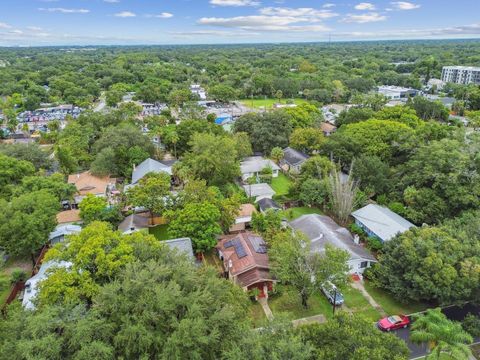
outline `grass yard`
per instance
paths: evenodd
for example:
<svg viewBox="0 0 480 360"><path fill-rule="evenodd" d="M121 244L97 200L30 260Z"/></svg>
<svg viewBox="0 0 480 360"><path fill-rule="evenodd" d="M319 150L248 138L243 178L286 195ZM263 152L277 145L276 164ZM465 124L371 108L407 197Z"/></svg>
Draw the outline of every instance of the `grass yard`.
<svg viewBox="0 0 480 360"><path fill-rule="evenodd" d="M346 286L345 288L341 290L344 297L346 310L352 312L356 314L360 314L364 316L373 322L377 321L381 318L381 314L374 308L370 305L361 292L355 289L350 286Z"/></svg>
<svg viewBox="0 0 480 360"><path fill-rule="evenodd" d="M4 303L10 292L12 286L10 282L12 272L16 270L22 270L27 274L27 279L30 277L33 266L30 259L28 258L11 258L6 261L3 265L0 265L0 307Z"/></svg>
<svg viewBox="0 0 480 360"><path fill-rule="evenodd" d="M319 292L311 296L308 302L310 308L306 309L302 306L299 295L293 287L286 285L277 285L277 288L281 294L272 296L267 300L274 316L277 316L281 314L285 315L287 318L293 320L312 316L322 314L329 318L332 316L332 308L327 299Z"/></svg>
<svg viewBox="0 0 480 360"><path fill-rule="evenodd" d="M252 320L252 325L255 329L256 328L264 326L267 320L267 319L263 310L262 306L256 301L252 301L250 307L250 316Z"/></svg>
<svg viewBox="0 0 480 360"><path fill-rule="evenodd" d="M293 220L298 218L303 215L310 214L323 214L323 212L319 209L314 207L310 208L311 207L294 207L284 211L285 215L286 216L288 220Z"/></svg>
<svg viewBox="0 0 480 360"><path fill-rule="evenodd" d="M422 303L413 303L405 304L394 298L394 296L382 289L377 288L372 285L369 281L365 281L364 285L369 294L373 297L376 302L390 315L399 314L410 314L426 310L429 307L428 304Z"/></svg>
<svg viewBox="0 0 480 360"><path fill-rule="evenodd" d="M280 196L287 195L289 192L292 182L286 175L280 172L279 173L278 177L274 178L272 178L272 181L271 186L276 193L276 196Z"/></svg>
<svg viewBox="0 0 480 360"><path fill-rule="evenodd" d="M240 100L241 103L246 106L253 108L257 108L273 109L273 105L277 103L279 103L278 99L270 98L266 98L268 99L244 99ZM298 99L293 99L293 102L298 105L300 105L304 103L308 103L308 101L304 99L296 98ZM284 99L283 99L279 102L282 104L286 104L288 100Z"/></svg>
<svg viewBox="0 0 480 360"><path fill-rule="evenodd" d="M155 238L161 241L172 239L168 232L168 225L166 224L162 225L160 225L153 227L149 228L149 233L155 236Z"/></svg>

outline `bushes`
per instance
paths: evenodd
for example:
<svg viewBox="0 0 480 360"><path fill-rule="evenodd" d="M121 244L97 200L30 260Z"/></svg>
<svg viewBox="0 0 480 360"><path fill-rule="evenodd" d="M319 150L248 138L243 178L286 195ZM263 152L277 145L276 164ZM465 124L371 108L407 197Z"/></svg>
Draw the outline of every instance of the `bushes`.
<svg viewBox="0 0 480 360"><path fill-rule="evenodd" d="M480 335L480 318L470 313L469 312L463 321L462 320L462 325L463 329L469 333L472 337L479 337Z"/></svg>
<svg viewBox="0 0 480 360"><path fill-rule="evenodd" d="M27 279L27 275L25 271L21 269L14 269L11 274L10 279L10 283L13 284L18 283L16 282L24 281Z"/></svg>
<svg viewBox="0 0 480 360"><path fill-rule="evenodd" d="M369 249L374 252L377 252L383 249L383 243L378 237L374 236L371 236L366 239L366 244L368 248Z"/></svg>

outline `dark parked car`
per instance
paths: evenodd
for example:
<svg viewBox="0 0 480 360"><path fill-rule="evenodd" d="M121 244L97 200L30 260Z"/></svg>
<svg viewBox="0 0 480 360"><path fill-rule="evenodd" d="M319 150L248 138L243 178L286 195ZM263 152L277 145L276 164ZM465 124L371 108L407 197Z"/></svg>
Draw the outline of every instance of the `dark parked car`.
<svg viewBox="0 0 480 360"><path fill-rule="evenodd" d="M344 299L343 295L336 287L336 286L329 281L326 281L321 287L321 289L324 294L332 305L334 304L336 306L340 306L344 303Z"/></svg>

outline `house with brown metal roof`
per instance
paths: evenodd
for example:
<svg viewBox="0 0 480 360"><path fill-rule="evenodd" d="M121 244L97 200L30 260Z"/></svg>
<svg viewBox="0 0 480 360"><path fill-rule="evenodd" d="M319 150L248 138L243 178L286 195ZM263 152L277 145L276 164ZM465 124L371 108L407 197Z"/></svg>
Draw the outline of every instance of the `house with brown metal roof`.
<svg viewBox="0 0 480 360"><path fill-rule="evenodd" d="M75 203L79 204L84 197L88 194L91 194L100 197L107 197L107 190L113 188L116 182L116 178L111 178L108 176L99 177L94 175L89 171L84 172L75 174L68 175L68 183L75 185L77 190L77 194L75 197Z"/></svg>
<svg viewBox="0 0 480 360"><path fill-rule="evenodd" d="M259 297L268 297L268 292L273 290L273 285L276 281L270 273L270 268L266 244L262 237L251 232L243 232L238 234L226 236L222 238L217 245L216 248L224 266L225 276L240 286L246 291L257 289L259 290Z"/></svg>

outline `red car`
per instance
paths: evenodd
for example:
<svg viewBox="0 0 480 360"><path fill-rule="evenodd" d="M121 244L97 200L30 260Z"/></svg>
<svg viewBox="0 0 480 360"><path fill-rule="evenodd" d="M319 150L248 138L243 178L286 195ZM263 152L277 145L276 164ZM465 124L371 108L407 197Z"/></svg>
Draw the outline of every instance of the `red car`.
<svg viewBox="0 0 480 360"><path fill-rule="evenodd" d="M377 324L378 328L383 331L389 331L407 327L410 323L410 318L404 315L394 315L392 316L386 317L378 321Z"/></svg>

